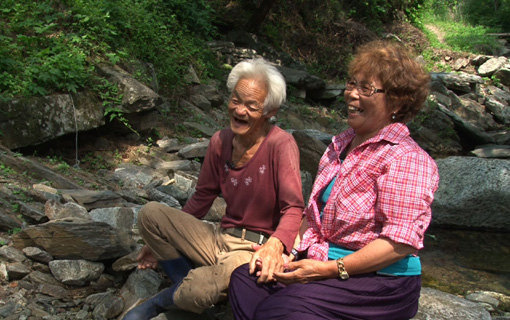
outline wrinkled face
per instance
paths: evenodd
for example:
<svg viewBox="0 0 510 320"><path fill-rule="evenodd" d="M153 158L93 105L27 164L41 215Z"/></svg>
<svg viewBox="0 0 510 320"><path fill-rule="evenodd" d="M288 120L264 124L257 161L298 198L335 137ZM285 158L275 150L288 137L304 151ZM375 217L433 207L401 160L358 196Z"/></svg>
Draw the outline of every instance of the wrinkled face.
<svg viewBox="0 0 510 320"><path fill-rule="evenodd" d="M244 137L251 137L255 138L264 134L264 125L271 115L263 115L264 111L263 104L267 95L267 90L263 80L244 78L239 80L233 91L228 104L228 110L230 118L230 126L234 134Z"/></svg>
<svg viewBox="0 0 510 320"><path fill-rule="evenodd" d="M398 110L391 110L387 105L384 92L377 92L370 96L365 96L361 94L357 88L352 88L351 90L345 89L344 96L348 109L348 123L350 127L352 127L357 135L366 140L376 135L382 128L391 123L391 113ZM352 79L361 84L365 83L373 86L374 88L383 89L380 81L361 74L357 74Z"/></svg>

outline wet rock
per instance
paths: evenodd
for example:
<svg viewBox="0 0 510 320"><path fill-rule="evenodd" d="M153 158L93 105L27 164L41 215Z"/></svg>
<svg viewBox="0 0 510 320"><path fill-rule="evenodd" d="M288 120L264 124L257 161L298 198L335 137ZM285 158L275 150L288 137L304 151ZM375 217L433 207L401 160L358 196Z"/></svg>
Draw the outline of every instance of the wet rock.
<svg viewBox="0 0 510 320"><path fill-rule="evenodd" d="M99 262L93 262L85 260L54 260L49 263L50 269L54 277L59 281L67 285L82 286L93 280L98 279L104 269L104 264Z"/></svg>

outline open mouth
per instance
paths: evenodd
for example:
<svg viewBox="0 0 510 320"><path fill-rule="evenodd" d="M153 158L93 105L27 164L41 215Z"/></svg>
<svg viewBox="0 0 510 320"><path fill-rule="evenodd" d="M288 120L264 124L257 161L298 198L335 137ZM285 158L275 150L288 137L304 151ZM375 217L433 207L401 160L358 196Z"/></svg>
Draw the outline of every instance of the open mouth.
<svg viewBox="0 0 510 320"><path fill-rule="evenodd" d="M249 124L248 123L248 121L244 120L234 117L231 117L232 121L234 124L240 126Z"/></svg>
<svg viewBox="0 0 510 320"><path fill-rule="evenodd" d="M347 107L348 113L353 114L359 114L363 112L364 110L353 106L351 105L350 105Z"/></svg>

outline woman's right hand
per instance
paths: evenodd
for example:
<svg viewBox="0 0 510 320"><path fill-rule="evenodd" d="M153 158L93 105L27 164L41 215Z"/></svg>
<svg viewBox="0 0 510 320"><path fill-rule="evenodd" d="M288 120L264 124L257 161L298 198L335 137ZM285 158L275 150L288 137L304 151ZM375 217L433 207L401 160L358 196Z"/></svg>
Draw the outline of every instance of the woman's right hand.
<svg viewBox="0 0 510 320"><path fill-rule="evenodd" d="M326 262L309 259L304 259L293 262L290 262L285 265L286 272L275 272L274 276L277 281L285 284L300 283L306 283L317 280L328 278L335 278L338 273L336 263L334 260L328 261Z"/></svg>
<svg viewBox="0 0 510 320"><path fill-rule="evenodd" d="M158 264L158 262L151 251L148 246L144 245L136 259L138 262L138 269L145 269L149 268L152 269L156 269Z"/></svg>

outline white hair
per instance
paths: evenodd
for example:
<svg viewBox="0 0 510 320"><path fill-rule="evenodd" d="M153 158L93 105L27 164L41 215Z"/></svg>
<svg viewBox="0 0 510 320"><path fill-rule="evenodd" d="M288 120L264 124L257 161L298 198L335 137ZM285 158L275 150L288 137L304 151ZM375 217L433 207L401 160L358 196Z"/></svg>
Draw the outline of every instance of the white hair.
<svg viewBox="0 0 510 320"><path fill-rule="evenodd" d="M268 92L264 104L264 114L279 108L286 98L286 86L285 79L275 66L271 64L262 58L256 58L243 61L234 66L229 75L227 81L227 87L230 92L233 91L239 80L247 78L252 78L261 79L266 84Z"/></svg>

